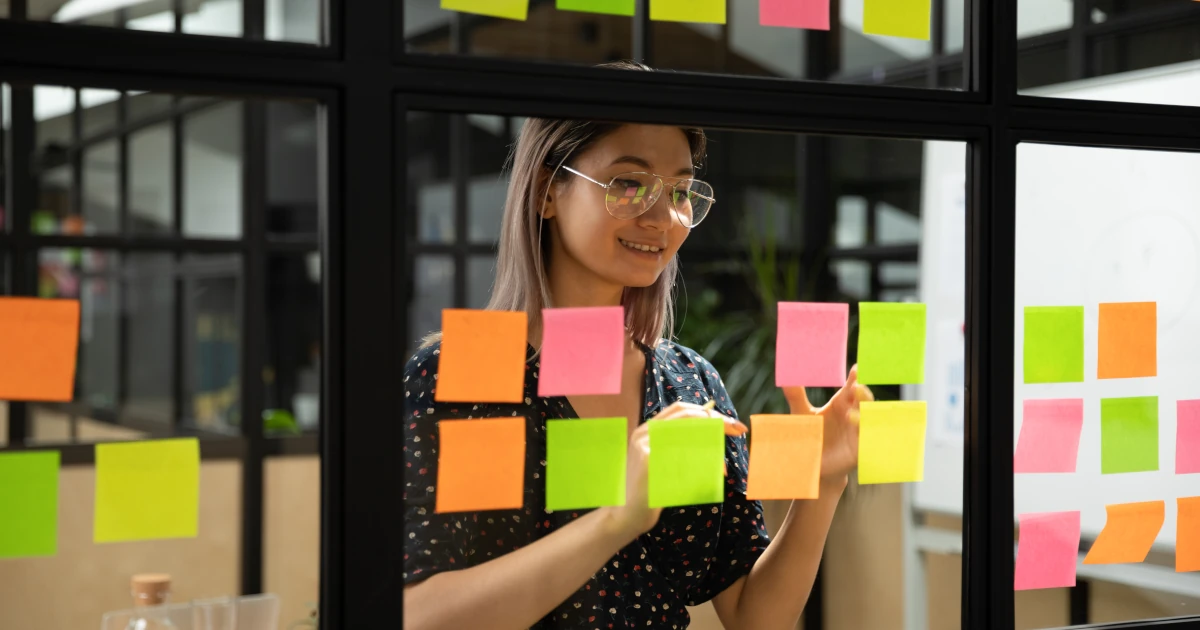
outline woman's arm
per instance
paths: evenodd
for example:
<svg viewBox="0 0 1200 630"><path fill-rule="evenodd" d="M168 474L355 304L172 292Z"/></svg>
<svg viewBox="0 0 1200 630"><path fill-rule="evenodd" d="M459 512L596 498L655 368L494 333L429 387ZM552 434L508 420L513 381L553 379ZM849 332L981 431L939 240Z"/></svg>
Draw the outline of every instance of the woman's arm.
<svg viewBox="0 0 1200 630"><path fill-rule="evenodd" d="M439 573L421 582L407 585L404 590L403 627L422 630L474 628L485 629L520 629L530 627L564 601L576 591L631 539L606 507L588 513L562 528L520 549L468 569Z"/></svg>

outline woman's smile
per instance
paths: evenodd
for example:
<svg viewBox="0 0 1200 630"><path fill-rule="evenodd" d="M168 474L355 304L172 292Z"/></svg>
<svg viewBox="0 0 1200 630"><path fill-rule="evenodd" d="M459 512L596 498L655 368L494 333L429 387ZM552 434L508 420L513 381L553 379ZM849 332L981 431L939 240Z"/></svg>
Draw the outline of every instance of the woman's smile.
<svg viewBox="0 0 1200 630"><path fill-rule="evenodd" d="M624 250L640 259L657 261L661 259L666 246L662 245L652 245L618 238L618 240Z"/></svg>

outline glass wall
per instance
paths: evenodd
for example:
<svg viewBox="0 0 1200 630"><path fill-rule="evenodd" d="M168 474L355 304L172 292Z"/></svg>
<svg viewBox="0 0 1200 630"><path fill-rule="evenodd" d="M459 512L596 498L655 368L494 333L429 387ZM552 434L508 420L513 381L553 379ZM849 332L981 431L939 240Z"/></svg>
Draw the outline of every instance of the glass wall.
<svg viewBox="0 0 1200 630"><path fill-rule="evenodd" d="M182 3L171 0L28 0L28 19L70 25L97 26L132 30L228 37L248 37L243 20L248 6L244 0L188 0ZM325 44L325 5L323 0L265 0L251 6L263 6L265 32L253 35L257 38L311 44ZM7 13L0 10L0 17L7 17Z"/></svg>

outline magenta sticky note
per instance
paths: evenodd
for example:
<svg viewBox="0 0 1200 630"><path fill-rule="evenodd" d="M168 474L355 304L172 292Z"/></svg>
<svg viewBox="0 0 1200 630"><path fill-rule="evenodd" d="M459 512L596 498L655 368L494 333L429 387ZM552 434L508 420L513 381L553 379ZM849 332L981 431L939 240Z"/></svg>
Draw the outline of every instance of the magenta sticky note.
<svg viewBox="0 0 1200 630"><path fill-rule="evenodd" d="M1026 400L1023 405L1024 415L1014 458L1014 473L1072 473L1076 471L1079 444L1083 421L1083 399L1048 399L1044 400Z"/></svg>
<svg viewBox="0 0 1200 630"><path fill-rule="evenodd" d="M830 30L830 0L760 0L760 25L818 30Z"/></svg>
<svg viewBox="0 0 1200 630"><path fill-rule="evenodd" d="M1081 531L1080 511L1061 512L1022 514L1018 516L1019 524L1019 537L1015 568L1015 590L1025 590L1076 586L1076 571Z"/></svg>
<svg viewBox="0 0 1200 630"><path fill-rule="evenodd" d="M563 308L544 309L538 396L542 397L576 395L604 395L620 393L625 331L623 306L611 307Z"/></svg>
<svg viewBox="0 0 1200 630"><path fill-rule="evenodd" d="M1184 400L1177 402L1176 474L1183 474L1200 473L1200 400Z"/></svg>
<svg viewBox="0 0 1200 630"><path fill-rule="evenodd" d="M849 306L844 303L821 303L779 302L778 307L778 323L776 353L776 385L780 387L804 386L809 387L842 387L847 376L846 360L847 350Z"/></svg>

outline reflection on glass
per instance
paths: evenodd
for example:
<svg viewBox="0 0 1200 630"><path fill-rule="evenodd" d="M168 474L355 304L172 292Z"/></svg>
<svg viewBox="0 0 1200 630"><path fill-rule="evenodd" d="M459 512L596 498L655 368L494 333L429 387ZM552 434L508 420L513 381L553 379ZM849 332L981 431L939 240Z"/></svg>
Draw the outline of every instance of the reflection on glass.
<svg viewBox="0 0 1200 630"><path fill-rule="evenodd" d="M415 209L418 240L425 243L451 243L455 238L454 186L451 174L451 115L441 113L409 112L407 116L408 156L407 162L408 196L405 207Z"/></svg>
<svg viewBox="0 0 1200 630"><path fill-rule="evenodd" d="M496 257L488 256L473 256L468 261L467 278L468 308L479 309L484 308L490 299L495 273Z"/></svg>
<svg viewBox="0 0 1200 630"><path fill-rule="evenodd" d="M199 3L190 4L191 9L184 14L182 22L182 29L183 33L219 36L239 37L243 35L243 0L206 0Z"/></svg>
<svg viewBox="0 0 1200 630"><path fill-rule="evenodd" d="M184 322L184 350L183 363L185 392L184 423L197 428L226 433L236 433L241 424L240 403L240 350L241 328L239 309L241 262L237 255L191 255L184 258L179 268L183 284Z"/></svg>
<svg viewBox="0 0 1200 630"><path fill-rule="evenodd" d="M264 429L267 433L285 435L318 428L320 412L321 312L322 299L321 290L320 255L315 253L307 256L295 255L272 255L267 262L267 307L266 368L264 372Z"/></svg>
<svg viewBox="0 0 1200 630"><path fill-rule="evenodd" d="M417 256L414 268L414 278L415 292L410 306L409 321L409 349L414 352L424 335L441 329L441 313L443 309L453 307L453 293L455 265L451 256Z"/></svg>
<svg viewBox="0 0 1200 630"><path fill-rule="evenodd" d="M169 123L159 123L133 132L128 139L128 154L129 158L128 179L129 227L133 234L170 234L174 229L173 204L174 193L172 159L173 155L173 137Z"/></svg>
<svg viewBox="0 0 1200 630"><path fill-rule="evenodd" d="M174 350L175 321L174 312L176 286L173 254L129 253L124 258L123 282L125 289L125 320L123 345L124 359L122 415L140 422L159 422L169 425L174 419L173 375L177 365Z"/></svg>
<svg viewBox="0 0 1200 630"><path fill-rule="evenodd" d="M272 41L287 41L300 43L317 44L324 44L324 19L322 15L322 0L267 0L266 5L266 39Z"/></svg>
<svg viewBox="0 0 1200 630"><path fill-rule="evenodd" d="M869 74L881 81L885 80L890 72L896 71L899 67L913 64L929 58L932 53L931 41L866 34L862 32L864 20L864 4L860 2L842 2L840 11L841 25L841 73L856 75ZM954 28L953 24L947 22L946 28ZM958 28L963 28L960 20Z"/></svg>
<svg viewBox="0 0 1200 630"><path fill-rule="evenodd" d="M918 209L905 210L881 201L876 207L876 242L880 244L912 244L919 243L921 236L921 230L920 219L913 214Z"/></svg>
<svg viewBox="0 0 1200 630"><path fill-rule="evenodd" d="M834 233L834 245L839 248L850 248L861 247L866 243L867 235L867 219L868 203L865 198L854 196L845 196L839 198L837 202L837 216Z"/></svg>
<svg viewBox="0 0 1200 630"><path fill-rule="evenodd" d="M853 260L835 260L830 263L830 267L836 280L838 292L853 299L867 299L870 295L870 275L871 271L870 264L866 262Z"/></svg>
<svg viewBox="0 0 1200 630"><path fill-rule="evenodd" d="M87 234L113 233L120 231L120 206L118 194L120 171L118 143L114 140L108 140L85 148L83 156L83 196L82 200L83 222L81 232ZM64 234L76 231L64 229Z"/></svg>
<svg viewBox="0 0 1200 630"><path fill-rule="evenodd" d="M10 91L7 83L0 83L0 147L7 144L7 136L10 125ZM7 219L3 208L4 204L0 202L0 233L8 229ZM7 199L7 177L0 177L0 199ZM7 166L5 162L5 155L6 151L0 150L0 173L7 173ZM4 256L0 256L1 262ZM0 272L0 278L4 277ZM0 279L0 284L4 281Z"/></svg>
<svg viewBox="0 0 1200 630"><path fill-rule="evenodd" d="M117 128L120 92L114 90L85 88L80 88L79 93L79 101L82 111L83 120L82 137L88 139L101 134L113 133Z"/></svg>
<svg viewBox="0 0 1200 630"><path fill-rule="evenodd" d="M242 229L243 159L242 103L236 102L221 102L187 115L184 120L184 154L183 229L185 236L211 238L240 238Z"/></svg>
<svg viewBox="0 0 1200 630"><path fill-rule="evenodd" d="M267 139L266 187L267 203L267 231L273 234L306 235L315 240L318 230L318 186L321 179L318 175L317 116L317 105L311 102L267 101L266 105Z"/></svg>
<svg viewBox="0 0 1200 630"><path fill-rule="evenodd" d="M127 96L127 114L129 122L134 123L150 117L166 114L171 109L174 98L171 94L134 91L128 91Z"/></svg>

